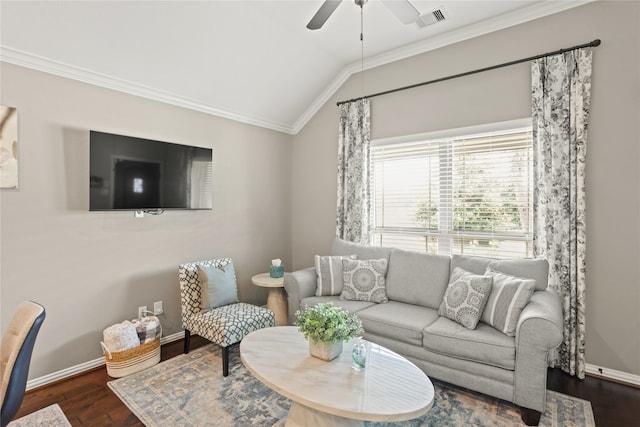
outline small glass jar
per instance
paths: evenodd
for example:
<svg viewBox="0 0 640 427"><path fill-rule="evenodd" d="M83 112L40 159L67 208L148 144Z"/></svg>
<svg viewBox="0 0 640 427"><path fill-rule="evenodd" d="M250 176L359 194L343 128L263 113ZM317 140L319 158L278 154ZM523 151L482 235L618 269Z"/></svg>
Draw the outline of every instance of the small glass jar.
<svg viewBox="0 0 640 427"><path fill-rule="evenodd" d="M368 347L366 341L359 337L353 348L352 353L352 369L357 372L365 370L367 362L368 351Z"/></svg>

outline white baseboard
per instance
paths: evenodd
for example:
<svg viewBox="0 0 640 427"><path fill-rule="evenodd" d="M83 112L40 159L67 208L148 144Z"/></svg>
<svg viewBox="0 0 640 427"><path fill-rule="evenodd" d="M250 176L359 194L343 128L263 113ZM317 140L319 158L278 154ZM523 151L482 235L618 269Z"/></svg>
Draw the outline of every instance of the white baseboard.
<svg viewBox="0 0 640 427"><path fill-rule="evenodd" d="M105 365L104 357L100 357L56 372L37 378L27 381L26 390L28 390L46 385L53 382L69 377L100 366ZM184 338L184 331L182 331L177 333L167 336L161 338L161 345L182 339Z"/></svg>
<svg viewBox="0 0 640 427"><path fill-rule="evenodd" d="M611 380L630 384L640 388L640 375L635 375L630 373L624 372L602 367L587 363L585 366L585 370L587 374L589 374Z"/></svg>
<svg viewBox="0 0 640 427"><path fill-rule="evenodd" d="M28 381L26 389L28 390L42 386L83 372L101 366L105 364L104 358L101 357L96 359L77 365L37 378ZM602 367L587 363L585 367L586 373L615 381L627 383L640 388L640 375L636 375L625 372ZM173 342L184 338L184 330L183 331L167 336L161 338L161 344Z"/></svg>

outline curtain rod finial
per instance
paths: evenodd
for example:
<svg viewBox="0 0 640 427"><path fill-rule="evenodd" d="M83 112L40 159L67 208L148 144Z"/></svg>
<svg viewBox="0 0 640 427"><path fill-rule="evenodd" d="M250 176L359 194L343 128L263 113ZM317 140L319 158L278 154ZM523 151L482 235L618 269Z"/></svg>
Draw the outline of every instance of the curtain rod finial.
<svg viewBox="0 0 640 427"><path fill-rule="evenodd" d="M596 47L600 45L601 44L601 40L600 39L596 39L592 42L592 46Z"/></svg>

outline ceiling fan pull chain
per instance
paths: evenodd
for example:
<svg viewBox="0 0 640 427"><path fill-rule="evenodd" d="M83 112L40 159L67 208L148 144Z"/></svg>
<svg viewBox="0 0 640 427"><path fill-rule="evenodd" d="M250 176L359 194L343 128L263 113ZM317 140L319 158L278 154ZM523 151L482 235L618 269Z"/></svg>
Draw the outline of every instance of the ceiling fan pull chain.
<svg viewBox="0 0 640 427"><path fill-rule="evenodd" d="M362 2L361 4L360 2L361 14L361 31L360 35L361 47L361 89L362 99L364 99L364 39L363 35L364 31L363 20L363 8L364 2Z"/></svg>
<svg viewBox="0 0 640 427"><path fill-rule="evenodd" d="M361 26L360 41L363 42L363 5L360 5L361 11Z"/></svg>

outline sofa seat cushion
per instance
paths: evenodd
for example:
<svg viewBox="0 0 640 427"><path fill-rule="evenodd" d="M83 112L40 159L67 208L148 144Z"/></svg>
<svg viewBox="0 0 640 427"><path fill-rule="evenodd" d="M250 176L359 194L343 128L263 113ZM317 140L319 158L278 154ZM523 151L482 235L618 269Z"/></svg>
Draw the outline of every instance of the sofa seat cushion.
<svg viewBox="0 0 640 427"><path fill-rule="evenodd" d="M511 370L515 370L515 338L507 336L483 322L479 322L476 329L471 330L445 317L441 317L425 328L423 345L425 349L441 354Z"/></svg>
<svg viewBox="0 0 640 427"><path fill-rule="evenodd" d="M438 318L437 311L430 308L393 301L384 304L380 304L369 307L357 313L363 325L365 332L380 336L392 338L413 345L422 346L423 340L423 329Z"/></svg>
<svg viewBox="0 0 640 427"><path fill-rule="evenodd" d="M356 312L376 304L372 302L362 301L356 301L344 300L340 299L340 296L323 296L319 297L313 296L311 297L307 297L302 299L300 303L300 309L304 309L306 307L311 307L316 305L320 303L324 303L331 302L336 306L343 308L350 312Z"/></svg>

